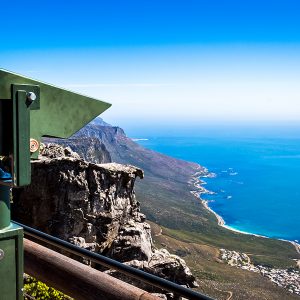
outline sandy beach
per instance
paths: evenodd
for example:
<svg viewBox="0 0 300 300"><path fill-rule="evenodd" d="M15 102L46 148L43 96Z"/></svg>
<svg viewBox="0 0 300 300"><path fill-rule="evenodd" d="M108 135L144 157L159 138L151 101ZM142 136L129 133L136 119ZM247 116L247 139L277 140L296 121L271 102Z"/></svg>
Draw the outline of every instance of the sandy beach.
<svg viewBox="0 0 300 300"><path fill-rule="evenodd" d="M205 168L204 168L199 165L199 167L198 168L204 170L201 172L196 172L191 178L188 182L188 183L192 185L197 189L195 190L190 191L190 192L201 201L202 205L216 217L218 225L237 233L251 235L263 238L270 238L270 237L243 231L235 229L227 225L226 224L223 218L214 211L209 207L209 201L205 200L204 201L201 197L202 194L215 194L201 186L206 183L199 178L200 176L203 178L207 177L211 177L210 178L215 176L215 174L211 173ZM280 240L291 243L295 248L298 253L300 254L300 244L294 241L284 240L285 239L280 239ZM300 259L297 264L299 264L300 266Z"/></svg>

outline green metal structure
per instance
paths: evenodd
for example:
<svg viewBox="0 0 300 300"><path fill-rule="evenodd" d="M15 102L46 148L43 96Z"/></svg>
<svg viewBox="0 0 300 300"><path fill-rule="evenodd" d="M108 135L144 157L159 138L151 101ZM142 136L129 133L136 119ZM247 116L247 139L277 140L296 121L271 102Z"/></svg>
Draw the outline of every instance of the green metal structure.
<svg viewBox="0 0 300 300"><path fill-rule="evenodd" d="M0 170L0 298L7 300L23 299L22 291L23 283L23 232L22 228L11 223L10 214L11 188L28 185L31 183L31 166L30 161L38 157L41 139L44 136L68 138L112 105L110 104L35 80L4 70L0 69Z"/></svg>

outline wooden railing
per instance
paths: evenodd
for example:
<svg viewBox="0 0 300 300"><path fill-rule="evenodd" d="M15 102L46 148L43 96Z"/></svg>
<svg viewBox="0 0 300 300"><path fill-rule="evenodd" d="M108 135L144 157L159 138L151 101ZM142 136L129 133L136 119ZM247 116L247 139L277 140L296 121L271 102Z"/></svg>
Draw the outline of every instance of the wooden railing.
<svg viewBox="0 0 300 300"><path fill-rule="evenodd" d="M30 240L24 238L24 250L25 272L76 299L92 300L121 299L157 300L158 298L145 291L83 264L79 262ZM25 236L36 239L34 241L40 241L60 250L88 259L92 262L115 270L131 278L137 279L147 284L172 293L178 297L182 296L187 299L204 300L213 300L212 298L154 275L145 272L129 266L99 254L87 250L65 241L42 232L22 224L15 222L18 225L23 227Z"/></svg>
<svg viewBox="0 0 300 300"><path fill-rule="evenodd" d="M158 298L145 291L124 282L72 259L29 240L24 238L24 251L25 273L26 273L59 290L77 300L124 300L160 300Z"/></svg>

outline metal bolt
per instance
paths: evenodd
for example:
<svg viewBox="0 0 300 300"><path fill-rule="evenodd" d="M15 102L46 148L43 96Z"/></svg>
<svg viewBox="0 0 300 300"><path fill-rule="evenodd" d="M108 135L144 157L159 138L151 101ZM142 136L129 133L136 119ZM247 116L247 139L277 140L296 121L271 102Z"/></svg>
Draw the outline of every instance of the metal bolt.
<svg viewBox="0 0 300 300"><path fill-rule="evenodd" d="M2 260L3 259L5 254L3 250L1 248L0 251L0 260Z"/></svg>
<svg viewBox="0 0 300 300"><path fill-rule="evenodd" d="M39 149L40 145L38 141L34 139L31 138L30 141L30 152L33 153L37 151Z"/></svg>
<svg viewBox="0 0 300 300"><path fill-rule="evenodd" d="M32 102L36 100L37 97L35 93L33 92L28 92L27 95L27 99Z"/></svg>

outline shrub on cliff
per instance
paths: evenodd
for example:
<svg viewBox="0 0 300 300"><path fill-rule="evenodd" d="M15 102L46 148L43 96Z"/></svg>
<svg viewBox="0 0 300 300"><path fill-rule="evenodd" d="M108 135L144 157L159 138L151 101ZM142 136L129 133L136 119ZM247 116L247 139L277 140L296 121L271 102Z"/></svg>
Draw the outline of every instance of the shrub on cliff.
<svg viewBox="0 0 300 300"><path fill-rule="evenodd" d="M27 275L25 275L24 282L24 295L25 295L24 299L27 300L37 299L46 300L72 300L72 298L51 287L50 287L34 278Z"/></svg>

